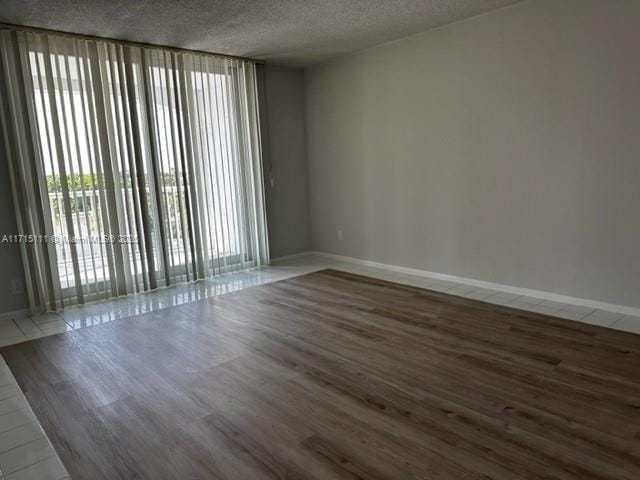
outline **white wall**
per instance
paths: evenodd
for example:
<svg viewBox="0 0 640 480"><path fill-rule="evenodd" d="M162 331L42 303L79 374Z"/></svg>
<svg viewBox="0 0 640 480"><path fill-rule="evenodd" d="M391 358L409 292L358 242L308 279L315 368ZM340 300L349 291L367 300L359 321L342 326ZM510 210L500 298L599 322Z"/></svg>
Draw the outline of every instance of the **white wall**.
<svg viewBox="0 0 640 480"><path fill-rule="evenodd" d="M482 16L361 52L309 69L305 75L307 127L313 248L317 250L382 262L632 306L640 306L640 2L631 0L531 0ZM344 240L337 239L337 229L343 229Z"/></svg>

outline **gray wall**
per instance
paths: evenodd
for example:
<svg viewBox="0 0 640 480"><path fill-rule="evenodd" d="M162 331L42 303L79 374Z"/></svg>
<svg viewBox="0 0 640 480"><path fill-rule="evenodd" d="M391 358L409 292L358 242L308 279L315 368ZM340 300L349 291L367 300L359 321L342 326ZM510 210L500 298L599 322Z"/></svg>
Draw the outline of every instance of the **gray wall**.
<svg viewBox="0 0 640 480"><path fill-rule="evenodd" d="M266 197L271 258L275 258L310 250L311 242L309 216L309 198L304 105L304 86L303 71L299 69L266 65L266 96L267 118L266 130L268 145L265 157ZM274 182L273 188L270 183L270 177Z"/></svg>
<svg viewBox="0 0 640 480"><path fill-rule="evenodd" d="M620 0L533 0L349 56L307 70L305 77L313 249L388 263L631 306L640 306L640 54L640 2ZM337 239L337 230L343 229L344 240Z"/></svg>

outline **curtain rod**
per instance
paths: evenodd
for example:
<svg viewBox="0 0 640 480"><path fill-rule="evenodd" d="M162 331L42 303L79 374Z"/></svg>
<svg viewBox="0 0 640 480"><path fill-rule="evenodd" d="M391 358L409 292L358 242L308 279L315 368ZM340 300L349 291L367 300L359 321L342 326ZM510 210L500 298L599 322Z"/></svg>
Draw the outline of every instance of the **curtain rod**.
<svg viewBox="0 0 640 480"><path fill-rule="evenodd" d="M253 62L257 64L265 64L265 61L252 58L206 51L189 49L164 45L146 43L113 38L82 34L71 32L20 25L0 22L0 28L13 30L24 31L42 34L50 34L68 36L87 40L102 41L115 43L143 48L162 49L172 51L179 53L192 53L233 59Z"/></svg>

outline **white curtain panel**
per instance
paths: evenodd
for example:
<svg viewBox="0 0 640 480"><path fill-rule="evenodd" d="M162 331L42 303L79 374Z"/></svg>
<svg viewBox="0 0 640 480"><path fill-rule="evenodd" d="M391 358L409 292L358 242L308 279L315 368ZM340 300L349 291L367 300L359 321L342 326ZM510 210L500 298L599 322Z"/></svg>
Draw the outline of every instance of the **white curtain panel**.
<svg viewBox="0 0 640 480"><path fill-rule="evenodd" d="M3 146L8 160L19 235L8 240L20 242L31 310L53 310L72 304L145 291L268 263L268 255L255 63L245 60L63 35L8 29L0 29L0 90Z"/></svg>

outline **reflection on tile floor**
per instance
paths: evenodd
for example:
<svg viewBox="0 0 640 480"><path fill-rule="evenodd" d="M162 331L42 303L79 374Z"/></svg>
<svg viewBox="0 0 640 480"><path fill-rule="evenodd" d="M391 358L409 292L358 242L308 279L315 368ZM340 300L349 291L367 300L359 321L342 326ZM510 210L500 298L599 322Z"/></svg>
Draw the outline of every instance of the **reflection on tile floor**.
<svg viewBox="0 0 640 480"><path fill-rule="evenodd" d="M487 302L622 330L640 334L640 318L577 305L573 305L505 292L434 278L406 274L395 271L336 260L322 255L311 254L276 263L271 266L225 275L194 283L181 285L153 292L70 308L62 311L26 318L7 319L0 322L0 346L8 345L84 327L88 327L139 314L179 305L266 283L280 280L330 267L386 280L420 287Z"/></svg>

